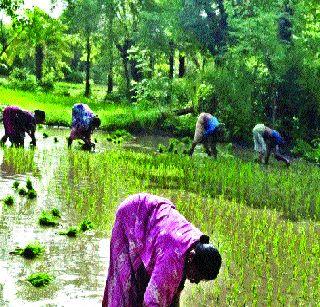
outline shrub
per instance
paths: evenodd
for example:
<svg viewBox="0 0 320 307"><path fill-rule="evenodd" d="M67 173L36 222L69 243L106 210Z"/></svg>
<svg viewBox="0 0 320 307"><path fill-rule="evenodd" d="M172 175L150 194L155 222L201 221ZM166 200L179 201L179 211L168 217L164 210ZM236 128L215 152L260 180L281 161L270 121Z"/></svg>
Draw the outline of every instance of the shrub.
<svg viewBox="0 0 320 307"><path fill-rule="evenodd" d="M37 81L35 75L30 74L28 70L24 69L15 68L10 75L9 80L9 86L15 89L20 89L24 91L33 91L37 90L38 86Z"/></svg>
<svg viewBox="0 0 320 307"><path fill-rule="evenodd" d="M84 79L83 73L80 71L70 71L65 74L65 79L67 82L76 83L82 83Z"/></svg>
<svg viewBox="0 0 320 307"><path fill-rule="evenodd" d="M54 89L54 80L55 82L54 74L52 73L47 73L41 80L39 83L39 84L43 90L43 91L47 92L55 90Z"/></svg>

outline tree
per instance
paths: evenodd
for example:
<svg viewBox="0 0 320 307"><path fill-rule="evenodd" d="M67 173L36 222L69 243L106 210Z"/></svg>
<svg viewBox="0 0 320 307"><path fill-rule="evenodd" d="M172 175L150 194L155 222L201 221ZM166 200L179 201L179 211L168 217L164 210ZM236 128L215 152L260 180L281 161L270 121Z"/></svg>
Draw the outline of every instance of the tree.
<svg viewBox="0 0 320 307"><path fill-rule="evenodd" d="M21 6L24 0L1 0L0 3L0 45L1 43L0 50L0 59L2 56L13 42L22 32L24 19L18 16L18 10ZM11 25L6 25L4 21L5 16L11 18Z"/></svg>
<svg viewBox="0 0 320 307"><path fill-rule="evenodd" d="M102 0L67 0L67 8L64 13L64 19L70 27L70 31L74 33L79 33L84 40L86 52L86 77L85 90L84 95L89 98L90 94L90 81L91 61L92 41L93 37L97 32L100 25L102 5Z"/></svg>
<svg viewBox="0 0 320 307"><path fill-rule="evenodd" d="M226 50L228 34L228 24L227 20L228 16L225 9L224 0L217 0L212 4L212 0L204 0L200 1L194 0L188 0L185 4L181 17L181 21L185 29L195 36L200 43L208 49L213 56L222 55Z"/></svg>
<svg viewBox="0 0 320 307"><path fill-rule="evenodd" d="M48 14L37 7L32 10L26 10L25 15L26 21L25 26L17 44L20 46L19 51L19 56L22 57L33 53L35 66L35 74L38 81L41 82L43 76L44 64L46 56L53 56L56 60L56 64L63 54L62 50L66 50L67 48L63 35L65 28L62 24L61 21L50 17Z"/></svg>

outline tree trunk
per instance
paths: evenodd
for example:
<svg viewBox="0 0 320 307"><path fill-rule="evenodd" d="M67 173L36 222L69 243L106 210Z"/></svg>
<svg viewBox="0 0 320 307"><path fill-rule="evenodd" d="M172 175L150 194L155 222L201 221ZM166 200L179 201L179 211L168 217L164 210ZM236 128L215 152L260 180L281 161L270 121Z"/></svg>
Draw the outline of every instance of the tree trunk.
<svg viewBox="0 0 320 307"><path fill-rule="evenodd" d="M109 8L108 17L108 33L109 53L109 58L110 58L108 71L108 75L107 92L108 94L112 93L113 89L113 72L114 58L113 49L114 43L114 39L113 24L115 16L114 8L112 7Z"/></svg>
<svg viewBox="0 0 320 307"><path fill-rule="evenodd" d="M150 68L149 74L149 78L152 78L154 74L155 58L154 54L152 54L150 55L149 64L149 70Z"/></svg>
<svg viewBox="0 0 320 307"><path fill-rule="evenodd" d="M172 79L173 79L174 73L174 44L171 40L169 43L169 49L170 47L169 54L169 78Z"/></svg>
<svg viewBox="0 0 320 307"><path fill-rule="evenodd" d="M42 44L37 44L35 48L35 71L36 77L38 81L41 81L43 75L43 71L44 53L44 48Z"/></svg>
<svg viewBox="0 0 320 307"><path fill-rule="evenodd" d="M130 77L129 66L128 55L128 51L131 46L131 44L130 40L125 40L125 41L122 47L120 44L115 45L120 52L123 64L124 69L124 73L126 82L126 89L128 97L130 97Z"/></svg>
<svg viewBox="0 0 320 307"><path fill-rule="evenodd" d="M90 60L91 52L90 35L90 33L87 33L86 50L87 54L86 65L86 80L85 91L84 95L85 97L89 97L90 95L90 68L91 64Z"/></svg>
<svg viewBox="0 0 320 307"><path fill-rule="evenodd" d="M108 76L107 92L108 94L112 93L113 89L113 68L110 64Z"/></svg>
<svg viewBox="0 0 320 307"><path fill-rule="evenodd" d="M179 71L178 75L180 79L181 78L185 75L185 56L184 54L180 52L179 55Z"/></svg>

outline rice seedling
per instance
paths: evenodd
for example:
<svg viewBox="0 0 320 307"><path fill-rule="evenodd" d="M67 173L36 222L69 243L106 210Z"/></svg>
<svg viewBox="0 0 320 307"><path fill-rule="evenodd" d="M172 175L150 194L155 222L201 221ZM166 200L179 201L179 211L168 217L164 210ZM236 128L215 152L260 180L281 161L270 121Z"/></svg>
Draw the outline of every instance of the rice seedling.
<svg viewBox="0 0 320 307"><path fill-rule="evenodd" d="M32 189L28 191L27 196L29 199L35 199L37 196L37 194L35 190L33 189Z"/></svg>
<svg viewBox="0 0 320 307"><path fill-rule="evenodd" d="M21 196L26 196L28 193L26 189L25 188L21 188L18 190L18 194Z"/></svg>
<svg viewBox="0 0 320 307"><path fill-rule="evenodd" d="M53 281L53 277L46 273L40 272L38 273L34 273L30 275L27 279L34 287L43 287L48 285Z"/></svg>
<svg viewBox="0 0 320 307"><path fill-rule="evenodd" d="M51 210L51 214L55 217L61 218L61 213L59 209L55 208L54 208Z"/></svg>
<svg viewBox="0 0 320 307"><path fill-rule="evenodd" d="M39 223L41 226L45 226L54 227L59 225L58 219L55 215L54 217L51 212L42 211L42 212L39 218Z"/></svg>
<svg viewBox="0 0 320 307"><path fill-rule="evenodd" d="M14 204L14 200L13 196L9 195L7 196L3 199L3 203L6 205L10 206Z"/></svg>
<svg viewBox="0 0 320 307"><path fill-rule="evenodd" d="M32 150L26 150L22 148L10 147L4 147L3 152L4 156L3 157L2 168L6 170L9 174L13 175L18 174L32 173L34 175L38 175L38 170L36 165L34 161L34 156L35 152Z"/></svg>
<svg viewBox="0 0 320 307"><path fill-rule="evenodd" d="M54 137L54 143L58 143L59 141L57 137Z"/></svg>
<svg viewBox="0 0 320 307"><path fill-rule="evenodd" d="M308 304L315 305L320 301L319 282L320 269L318 263L320 256L319 225L320 215L320 197L318 193L320 170L309 165L293 165L290 170L279 165L266 167L251 163L247 163L235 157L231 158L220 157L216 160L209 158L192 157L170 154L160 155L132 152L118 148L107 152L90 155L80 152L71 152L61 160L56 189L59 199L88 217L98 229L107 229L111 232L115 211L119 203L129 194L144 191L161 195L172 199L179 211L205 233L209 234L214 244L218 246L223 258L223 266L216 283L201 283L190 292L187 287L183 295L183 301L187 306L200 301L203 306L220 305L276 305L285 304L304 305Z"/></svg>
<svg viewBox="0 0 320 307"><path fill-rule="evenodd" d="M81 231L85 232L85 231L93 229L94 227L92 222L88 220L85 220L81 222L80 227L79 227Z"/></svg>
<svg viewBox="0 0 320 307"><path fill-rule="evenodd" d="M62 235L66 235L70 237L75 237L77 236L79 231L78 228L79 227L73 226L68 229L69 230L64 231L60 231L59 234Z"/></svg>
<svg viewBox="0 0 320 307"><path fill-rule="evenodd" d="M13 189L17 190L19 187L20 183L18 181L14 181L13 186L12 185Z"/></svg>
<svg viewBox="0 0 320 307"><path fill-rule="evenodd" d="M33 185L29 177L26 182L26 188L29 190L33 190Z"/></svg>
<svg viewBox="0 0 320 307"><path fill-rule="evenodd" d="M48 138L49 136L45 131L43 134L43 138Z"/></svg>
<svg viewBox="0 0 320 307"><path fill-rule="evenodd" d="M33 259L42 254L43 254L45 249L44 248L38 241L37 241L29 243L25 248L17 248L12 252L9 254L20 255L26 258L27 259Z"/></svg>

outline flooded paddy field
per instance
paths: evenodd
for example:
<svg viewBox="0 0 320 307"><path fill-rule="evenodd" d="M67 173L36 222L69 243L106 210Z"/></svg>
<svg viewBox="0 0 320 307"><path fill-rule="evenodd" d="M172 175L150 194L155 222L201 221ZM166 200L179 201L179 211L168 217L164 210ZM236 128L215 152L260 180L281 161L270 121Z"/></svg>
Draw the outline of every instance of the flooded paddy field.
<svg viewBox="0 0 320 307"><path fill-rule="evenodd" d="M218 246L223 258L223 266L217 281L202 283L196 286L187 283L182 298L182 306L271 305L317 305L320 301L319 261L320 257L320 197L318 192L320 173L318 168L307 165L294 165L289 170L277 164L267 168L229 156L223 156L215 160L198 155L191 159L184 155L160 154L155 151L159 143L168 144L168 138L139 137L119 145L108 142L103 132L94 133L93 139L97 138L96 151L92 153L81 151L78 142L74 142L72 150L67 149L66 139L69 129L39 129L37 133L38 146L36 150L9 148L0 148L0 199L4 200L9 195L13 196L14 204L8 206L2 201L0 205L0 306L100 306L108 267L109 240L116 208L121 200L133 193L145 191L170 198L184 215L205 233L209 234L214 244ZM23 247L37 240L44 248L44 253L32 260L10 254L17 247ZM43 210L49 211L55 208L62 212L58 227L46 227L39 225L39 218ZM26 279L35 272L46 272L54 278L46 287L34 288ZM61 236L60 232L79 225L84 220L92 221L94 229L80 233L75 237ZM35 200L21 195L12 186L17 180L21 187L25 187L29 178L37 194ZM43 137L44 131L49 137Z"/></svg>

